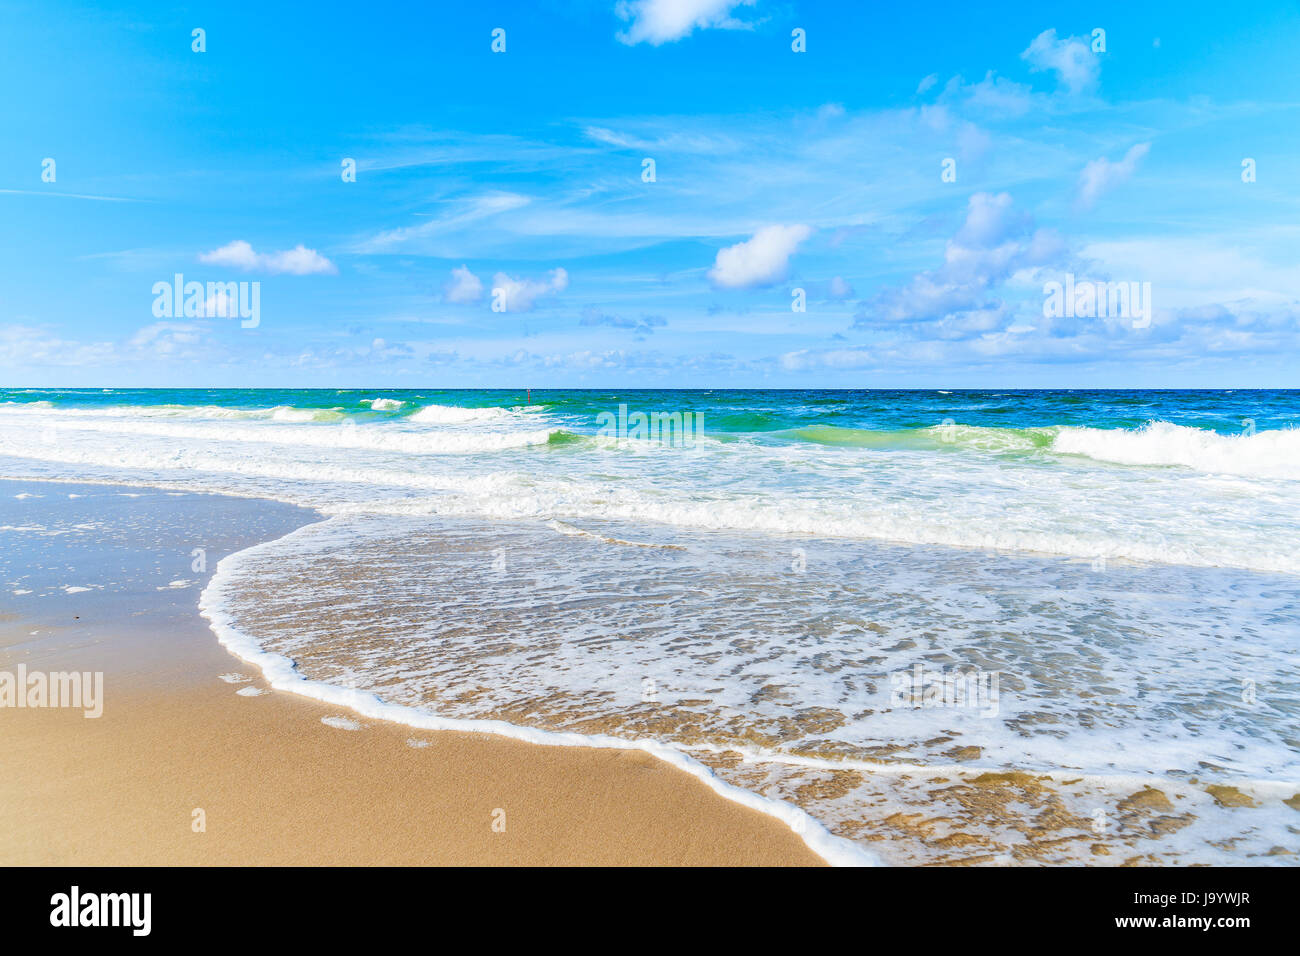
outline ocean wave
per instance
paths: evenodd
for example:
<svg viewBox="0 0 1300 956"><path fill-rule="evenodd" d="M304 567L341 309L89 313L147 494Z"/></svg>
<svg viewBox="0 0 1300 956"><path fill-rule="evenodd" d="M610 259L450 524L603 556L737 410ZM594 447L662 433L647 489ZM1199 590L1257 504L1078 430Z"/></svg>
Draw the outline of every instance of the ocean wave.
<svg viewBox="0 0 1300 956"><path fill-rule="evenodd" d="M1151 421L1138 428L1102 428L1056 425L1025 428L974 426L950 422L925 428L880 430L818 425L771 433L775 437L819 445L883 450L956 451L979 451L994 454L1037 454L1079 456L1113 464L1143 467L1184 467L1203 473L1265 478L1300 479L1300 429L1279 429L1234 435L1163 421Z"/></svg>
<svg viewBox="0 0 1300 956"><path fill-rule="evenodd" d="M1134 466L1180 466L1203 472L1253 477L1300 479L1300 429L1269 430L1252 434L1224 435L1207 430L1157 420L1135 430L1062 427L1050 446L1054 453L1084 456L1094 460Z"/></svg>
<svg viewBox="0 0 1300 956"><path fill-rule="evenodd" d="M263 408L235 408L222 406L167 404L152 406L124 405L100 407L57 407L46 401L25 403L8 402L0 404L0 415L37 415L57 420L67 418L116 419L185 419L208 420L266 420L290 423L337 422L347 418L341 407L322 409L280 405Z"/></svg>
<svg viewBox="0 0 1300 956"><path fill-rule="evenodd" d="M888 450L951 450L968 449L992 452L1028 452L1047 447L1056 433L1055 427L1029 428L1003 428L945 423L924 428L879 430L827 425L816 425L774 433L778 437L819 445Z"/></svg>
<svg viewBox="0 0 1300 956"><path fill-rule="evenodd" d="M425 406L408 417L408 421L439 424L465 424L475 422L499 420L511 415L511 411L502 407L470 408L432 404Z"/></svg>
<svg viewBox="0 0 1300 956"><path fill-rule="evenodd" d="M306 409L289 406L278 406L271 409L270 420L280 422L302 423L315 422L334 422L346 420L346 416L342 408L338 407L327 409Z"/></svg>
<svg viewBox="0 0 1300 956"><path fill-rule="evenodd" d="M1071 522L1069 507L1048 514L1022 507L1013 515L991 503L964 514L900 500L876 501L864 496L849 500L798 500L757 493L677 497L647 489L616 489L595 481L541 481L521 473L504 471L471 479L444 478L441 487L450 492L437 498L374 499L331 505L325 510L337 514L441 515L449 517L555 521L551 529L571 534L564 526L576 521L604 521L634 524L664 536L676 528L690 532L756 532L769 535L885 541L914 546L1056 555L1091 562L1226 567L1300 575L1300 551L1291 542L1229 522L1205 534L1184 533L1168 519L1148 515L1145 523L1113 517L1106 522Z"/></svg>
<svg viewBox="0 0 1300 956"><path fill-rule="evenodd" d="M615 537L630 542L670 540L674 528L888 541L911 545L1044 553L1091 560L1229 567L1296 574L1300 569L1289 480L1300 477L1300 431L1268 431L1239 438L1161 421L1133 430L1052 426L1012 428L956 424L889 430L817 425L787 431L707 436L690 449L590 435L563 418L502 407L467 408L439 405L410 410L463 421L416 422L399 414L347 416L339 410L280 405L257 409L218 409L207 406L160 406L132 419L136 406L96 410L0 405L0 454L44 463L6 469L55 477L130 471L138 482L152 475L237 493L259 492L336 513L431 514L494 519L560 521L604 534L593 522L631 522L648 530Z"/></svg>
<svg viewBox="0 0 1300 956"><path fill-rule="evenodd" d="M680 545L651 542L635 542L591 532L557 519L549 521L547 526L558 533L567 536L588 538L606 543L630 547L651 548L670 550L686 550Z"/></svg>
<svg viewBox="0 0 1300 956"><path fill-rule="evenodd" d="M251 433L283 428L294 443L271 455L252 445L209 442L193 444L59 440L46 444L33 434L17 442L0 433L0 454L44 462L43 475L53 462L83 476L87 467L181 477L208 490L262 494L336 514L436 515L510 520L611 521L638 524L648 532L625 540L651 540L679 529L891 541L911 545L1053 554L1091 560L1237 568L1300 574L1300 554L1284 515L1284 493L1255 487L1244 499L1234 485L1220 493L1221 479L1193 474L1167 480L1136 495L1103 471L1091 475L1035 466L1031 475L1017 475L994 463L984 470L944 457L907 452L904 460L872 467L869 484L857 482L848 468L816 495L797 492L797 486L707 482L719 469L713 453L695 456L697 478L683 486L678 458L661 458L655 466L660 475L632 485L574 471L570 455L492 470L461 464L454 455L472 442L475 451L494 451L506 442L553 442L565 433L383 433L383 427L244 426ZM340 456L319 455L309 445L325 441L340 447L402 453L384 457L346 451ZM410 448L454 453L431 467L414 467ZM728 470L756 474L765 467L761 458L750 457ZM1193 514L1189 508L1209 496L1220 505ZM133 429L186 427L159 423L131 423ZM953 485L965 486L962 498L944 498ZM780 471L797 474L787 462Z"/></svg>
<svg viewBox="0 0 1300 956"><path fill-rule="evenodd" d="M553 428L499 431L460 430L456 431L399 431L364 425L345 420L328 427L301 428L288 424L235 424L113 420L67 420L50 426L49 445L76 433L133 435L211 443L206 450L211 451L226 443L242 444L247 443L343 450L358 450L410 455L448 455L487 452L547 444L562 430ZM6 442L0 450L23 457L46 458L51 449L36 445L23 450L23 446ZM166 453L155 457L152 467L166 467L166 460L176 457L177 449L168 449Z"/></svg>

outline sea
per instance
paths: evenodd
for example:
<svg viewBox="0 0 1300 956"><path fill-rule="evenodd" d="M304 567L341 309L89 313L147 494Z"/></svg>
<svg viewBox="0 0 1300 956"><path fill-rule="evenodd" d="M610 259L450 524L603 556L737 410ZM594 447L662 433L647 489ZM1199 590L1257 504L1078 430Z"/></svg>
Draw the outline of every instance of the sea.
<svg viewBox="0 0 1300 956"><path fill-rule="evenodd" d="M199 602L218 639L281 687L415 726L496 732L545 744L641 748L695 775L721 794L784 820L830 863L1012 865L1295 864L1300 836L1300 390L748 390L0 389L0 477L142 485L280 500L316 509L320 520L222 560ZM0 546L18 548L31 527L0 527Z"/></svg>

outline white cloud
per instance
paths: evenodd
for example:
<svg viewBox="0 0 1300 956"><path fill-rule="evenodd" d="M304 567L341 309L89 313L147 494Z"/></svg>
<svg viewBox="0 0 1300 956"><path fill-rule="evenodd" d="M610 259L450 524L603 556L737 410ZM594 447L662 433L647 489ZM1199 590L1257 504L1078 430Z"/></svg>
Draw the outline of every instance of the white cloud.
<svg viewBox="0 0 1300 956"><path fill-rule="evenodd" d="M1203 306L1219 303L1247 302L1261 308L1284 308L1300 301L1300 266L1293 256L1279 251L1293 249L1300 240L1300 231L1294 228L1255 235L1152 235L1091 242L1080 249L1080 257L1095 264L1101 273L1127 280L1150 281L1159 292L1161 302L1172 308Z"/></svg>
<svg viewBox="0 0 1300 956"><path fill-rule="evenodd" d="M714 267L709 271L709 277L718 286L726 288L740 288L767 285L780 281L788 275L789 259L799 245L813 233L809 225L774 225L760 229L751 239L720 250L717 254Z"/></svg>
<svg viewBox="0 0 1300 956"><path fill-rule="evenodd" d="M992 137L973 123L965 123L957 134L958 153L965 162L977 163L984 157L992 145Z"/></svg>
<svg viewBox="0 0 1300 956"><path fill-rule="evenodd" d="M224 246L207 253L199 254L199 261L209 264L228 266L245 270L251 270L257 268L259 261L259 257L248 242L243 240L235 240Z"/></svg>
<svg viewBox="0 0 1300 956"><path fill-rule="evenodd" d="M287 274L300 275L337 273L337 268L332 262L317 252L300 244L293 249L265 254L257 253L246 240L235 240L217 249L199 255L198 260L206 264L231 267L246 271L260 271L276 274Z"/></svg>
<svg viewBox="0 0 1300 956"><path fill-rule="evenodd" d="M138 330L128 343L130 348L148 353L157 358L173 358L186 357L193 354L193 348L199 344L201 339L201 328L197 324L162 321L144 327Z"/></svg>
<svg viewBox="0 0 1300 956"><path fill-rule="evenodd" d="M1096 84L1100 70L1100 60L1092 51L1090 43L1085 39L1074 37L1059 39L1054 28L1041 32L1022 53L1021 58L1027 61L1033 71L1053 71L1070 92L1077 93L1090 89Z"/></svg>
<svg viewBox="0 0 1300 956"><path fill-rule="evenodd" d="M532 310L537 299L561 293L567 289L569 280L567 271L562 268L557 268L548 273L548 278L544 280L516 279L503 272L496 273L493 279L493 297L503 293L506 311L513 312L526 312Z"/></svg>
<svg viewBox="0 0 1300 956"><path fill-rule="evenodd" d="M915 93L919 95L924 93L937 84L939 77L937 73L932 73L923 78L918 85Z"/></svg>
<svg viewBox="0 0 1300 956"><path fill-rule="evenodd" d="M237 298L231 297L224 288L216 288L205 300L202 307L201 316L208 318L233 318L239 316L239 302Z"/></svg>
<svg viewBox="0 0 1300 956"><path fill-rule="evenodd" d="M602 352L596 352L589 350L581 350L562 355L552 355L543 357L541 364L545 367L569 367L589 369L623 369L628 363L628 355L622 350L609 350Z"/></svg>
<svg viewBox="0 0 1300 956"><path fill-rule="evenodd" d="M779 358L783 368L790 371L800 371L818 368L847 369L860 369L879 364L881 358L865 347L850 347L839 349L813 350L800 350L784 354Z"/></svg>
<svg viewBox="0 0 1300 956"><path fill-rule="evenodd" d="M443 297L444 301L454 303L472 303L481 299L483 292L483 286L481 280L469 270L467 266L463 265L451 270L452 279L445 285Z"/></svg>
<svg viewBox="0 0 1300 956"><path fill-rule="evenodd" d="M656 46L681 39L698 28L747 29L752 25L732 17L733 10L740 6L752 6L757 0L621 0L615 6L615 13L620 19L631 22L627 30L616 35L619 40L629 46L644 41Z"/></svg>
<svg viewBox="0 0 1300 956"><path fill-rule="evenodd" d="M266 267L271 273L283 273L297 275L322 274L335 274L338 270L333 263L313 249L309 249L300 244L291 250L276 252L265 257Z"/></svg>
<svg viewBox="0 0 1300 956"><path fill-rule="evenodd" d="M968 202L967 218L949 248L984 249L997 245L1009 236L1015 228L1012 197L1006 192L997 194L976 193L971 196Z"/></svg>
<svg viewBox="0 0 1300 956"><path fill-rule="evenodd" d="M1034 93L999 80L962 86L919 109L851 110L837 119L817 108L740 116L721 114L620 118L576 128L583 140L541 154L540 147L525 151L523 161L505 146L496 160L483 159L473 174L504 184L551 182L528 201L517 195L439 200L433 215L387 233L368 229L349 252L419 255L459 262L468 259L509 263L535 260L541 247L553 262L644 248L685 237L712 239L715 249L747 237L762 224L802 222L819 231L859 226L914 212L918 203L936 200L939 180L930 168L897 163L921 144L930 156L959 158L959 183L975 183L978 175L996 175L997 183L1043 182L1064 177L1070 190L1084 162L1108 150L1108 132L1081 123L1069 141L993 124L1025 106L1038 125L1064 96ZM642 157L659 157L659 182L651 189L639 180ZM640 154L613 158L605 151L614 146ZM979 128L967 124L967 115L979 114Z"/></svg>
<svg viewBox="0 0 1300 956"><path fill-rule="evenodd" d="M0 367L26 369L37 366L50 366L71 367L106 364L117 359L115 346L109 342L80 342L61 339L37 327L17 324L0 326Z"/></svg>
<svg viewBox="0 0 1300 956"><path fill-rule="evenodd" d="M1015 211L1010 194L977 193L970 197L966 221L945 247L945 261L940 268L916 274L906 286L883 290L855 320L855 327L872 327L879 319L900 323L935 322L934 334L944 337L959 337L988 330L1004 318L1004 304L990 293L1020 270L1030 270L1061 258L1065 251L1063 244L1053 233L1043 230L1032 231L1031 219Z"/></svg>
<svg viewBox="0 0 1300 956"><path fill-rule="evenodd" d="M1007 78L997 76L991 69L980 82L975 84L949 83L945 91L948 96L962 95L970 106L1003 117L1018 117L1029 111L1034 104L1034 97L1031 88Z"/></svg>
<svg viewBox="0 0 1300 956"><path fill-rule="evenodd" d="M841 301L850 298L854 295L854 290L851 284L839 276L832 277L829 287L829 297L833 300Z"/></svg>
<svg viewBox="0 0 1300 956"><path fill-rule="evenodd" d="M413 356L415 352L412 346L404 342L391 342L381 337L376 337L371 342L367 357L374 359L389 360L409 358Z"/></svg>
<svg viewBox="0 0 1300 956"><path fill-rule="evenodd" d="M1129 149L1122 160L1113 163L1103 157L1090 161L1085 167L1080 175L1076 205L1081 209L1091 208L1103 193L1126 181L1131 177L1140 161L1149 152L1150 143L1139 143Z"/></svg>

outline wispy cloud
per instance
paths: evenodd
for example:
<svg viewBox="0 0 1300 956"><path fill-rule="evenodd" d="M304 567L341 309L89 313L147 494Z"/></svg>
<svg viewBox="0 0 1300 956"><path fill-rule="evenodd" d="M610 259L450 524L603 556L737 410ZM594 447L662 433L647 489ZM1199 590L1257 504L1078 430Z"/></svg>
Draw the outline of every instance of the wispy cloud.
<svg viewBox="0 0 1300 956"><path fill-rule="evenodd" d="M834 369L861 369L880 364L881 357L870 348L860 346L835 349L804 349L786 353L780 357L781 368L792 371L804 371L821 368Z"/></svg>
<svg viewBox="0 0 1300 956"><path fill-rule="evenodd" d="M35 366L75 367L104 365L116 359L117 352L113 342L101 341L88 342L65 339L38 326L21 324L0 325L0 367L23 369Z"/></svg>
<svg viewBox="0 0 1300 956"><path fill-rule="evenodd" d="M153 202L150 200L113 196L86 194L82 194L43 190L9 189L0 189L0 194L26 195L76 199L106 202L135 203L144 203Z"/></svg>
<svg viewBox="0 0 1300 956"><path fill-rule="evenodd" d="M432 218L419 225L388 230L355 243L351 251L358 254L374 254L410 252L414 246L418 252L422 241L442 234L453 234L478 225L483 221L527 206L531 201L528 196L510 192L491 192L455 201L451 214Z"/></svg>
<svg viewBox="0 0 1300 956"><path fill-rule="evenodd" d="M636 318L605 313L599 311L593 308L589 308L584 311L579 324L586 327L599 326L605 326L632 331L640 337L652 334L655 328L661 327L667 324L666 319L657 315L642 315Z"/></svg>
<svg viewBox="0 0 1300 956"><path fill-rule="evenodd" d="M1141 160L1146 156L1150 148L1150 143L1139 143L1130 148L1122 159L1114 163L1103 157L1090 161L1085 167L1080 175L1075 207L1085 210L1092 208L1101 195L1131 178Z"/></svg>
<svg viewBox="0 0 1300 956"><path fill-rule="evenodd" d="M163 321L140 328L129 341L129 346L134 349L148 352L157 358L182 358L190 356L201 341L202 329L198 324Z"/></svg>

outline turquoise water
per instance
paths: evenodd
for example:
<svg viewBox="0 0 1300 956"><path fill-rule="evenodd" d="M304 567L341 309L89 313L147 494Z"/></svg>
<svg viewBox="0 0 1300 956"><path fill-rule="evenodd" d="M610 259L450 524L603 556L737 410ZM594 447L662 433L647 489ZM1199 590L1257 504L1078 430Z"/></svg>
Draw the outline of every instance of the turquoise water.
<svg viewBox="0 0 1300 956"><path fill-rule="evenodd" d="M802 807L832 834L896 862L1283 862L1300 849L1300 719L1300 391L731 391L23 390L0 391L0 476L149 485L278 499L319 509L323 522L226 561L203 606L241 655L283 662L307 692L418 720L493 720L529 733L603 734L672 748L754 794ZM1006 770L1035 773L1041 790L993 801L961 795ZM1126 798L1150 785L1168 796L1169 810L1135 809ZM1252 807L1223 806L1206 787L1238 787ZM17 525L0 529L7 546L50 530ZM939 817L920 832L899 820Z"/></svg>
<svg viewBox="0 0 1300 956"><path fill-rule="evenodd" d="M950 417L964 425L1019 429L1061 425L1132 429L1150 421L1164 421L1223 434L1241 433L1245 420L1254 420L1257 430L1294 427L1300 423L1300 390L1003 390L907 391L717 390L448 390L304 389L0 389L0 402L48 401L57 407L86 408L139 405L211 406L235 409L255 409L279 406L342 412L360 421L409 416L428 404L483 408L535 405L585 431L599 413L623 403L636 407L671 409L705 413L708 431L725 434L776 433L814 425L888 431L926 428ZM404 406L392 412L372 412L364 400L376 397L402 401Z"/></svg>

